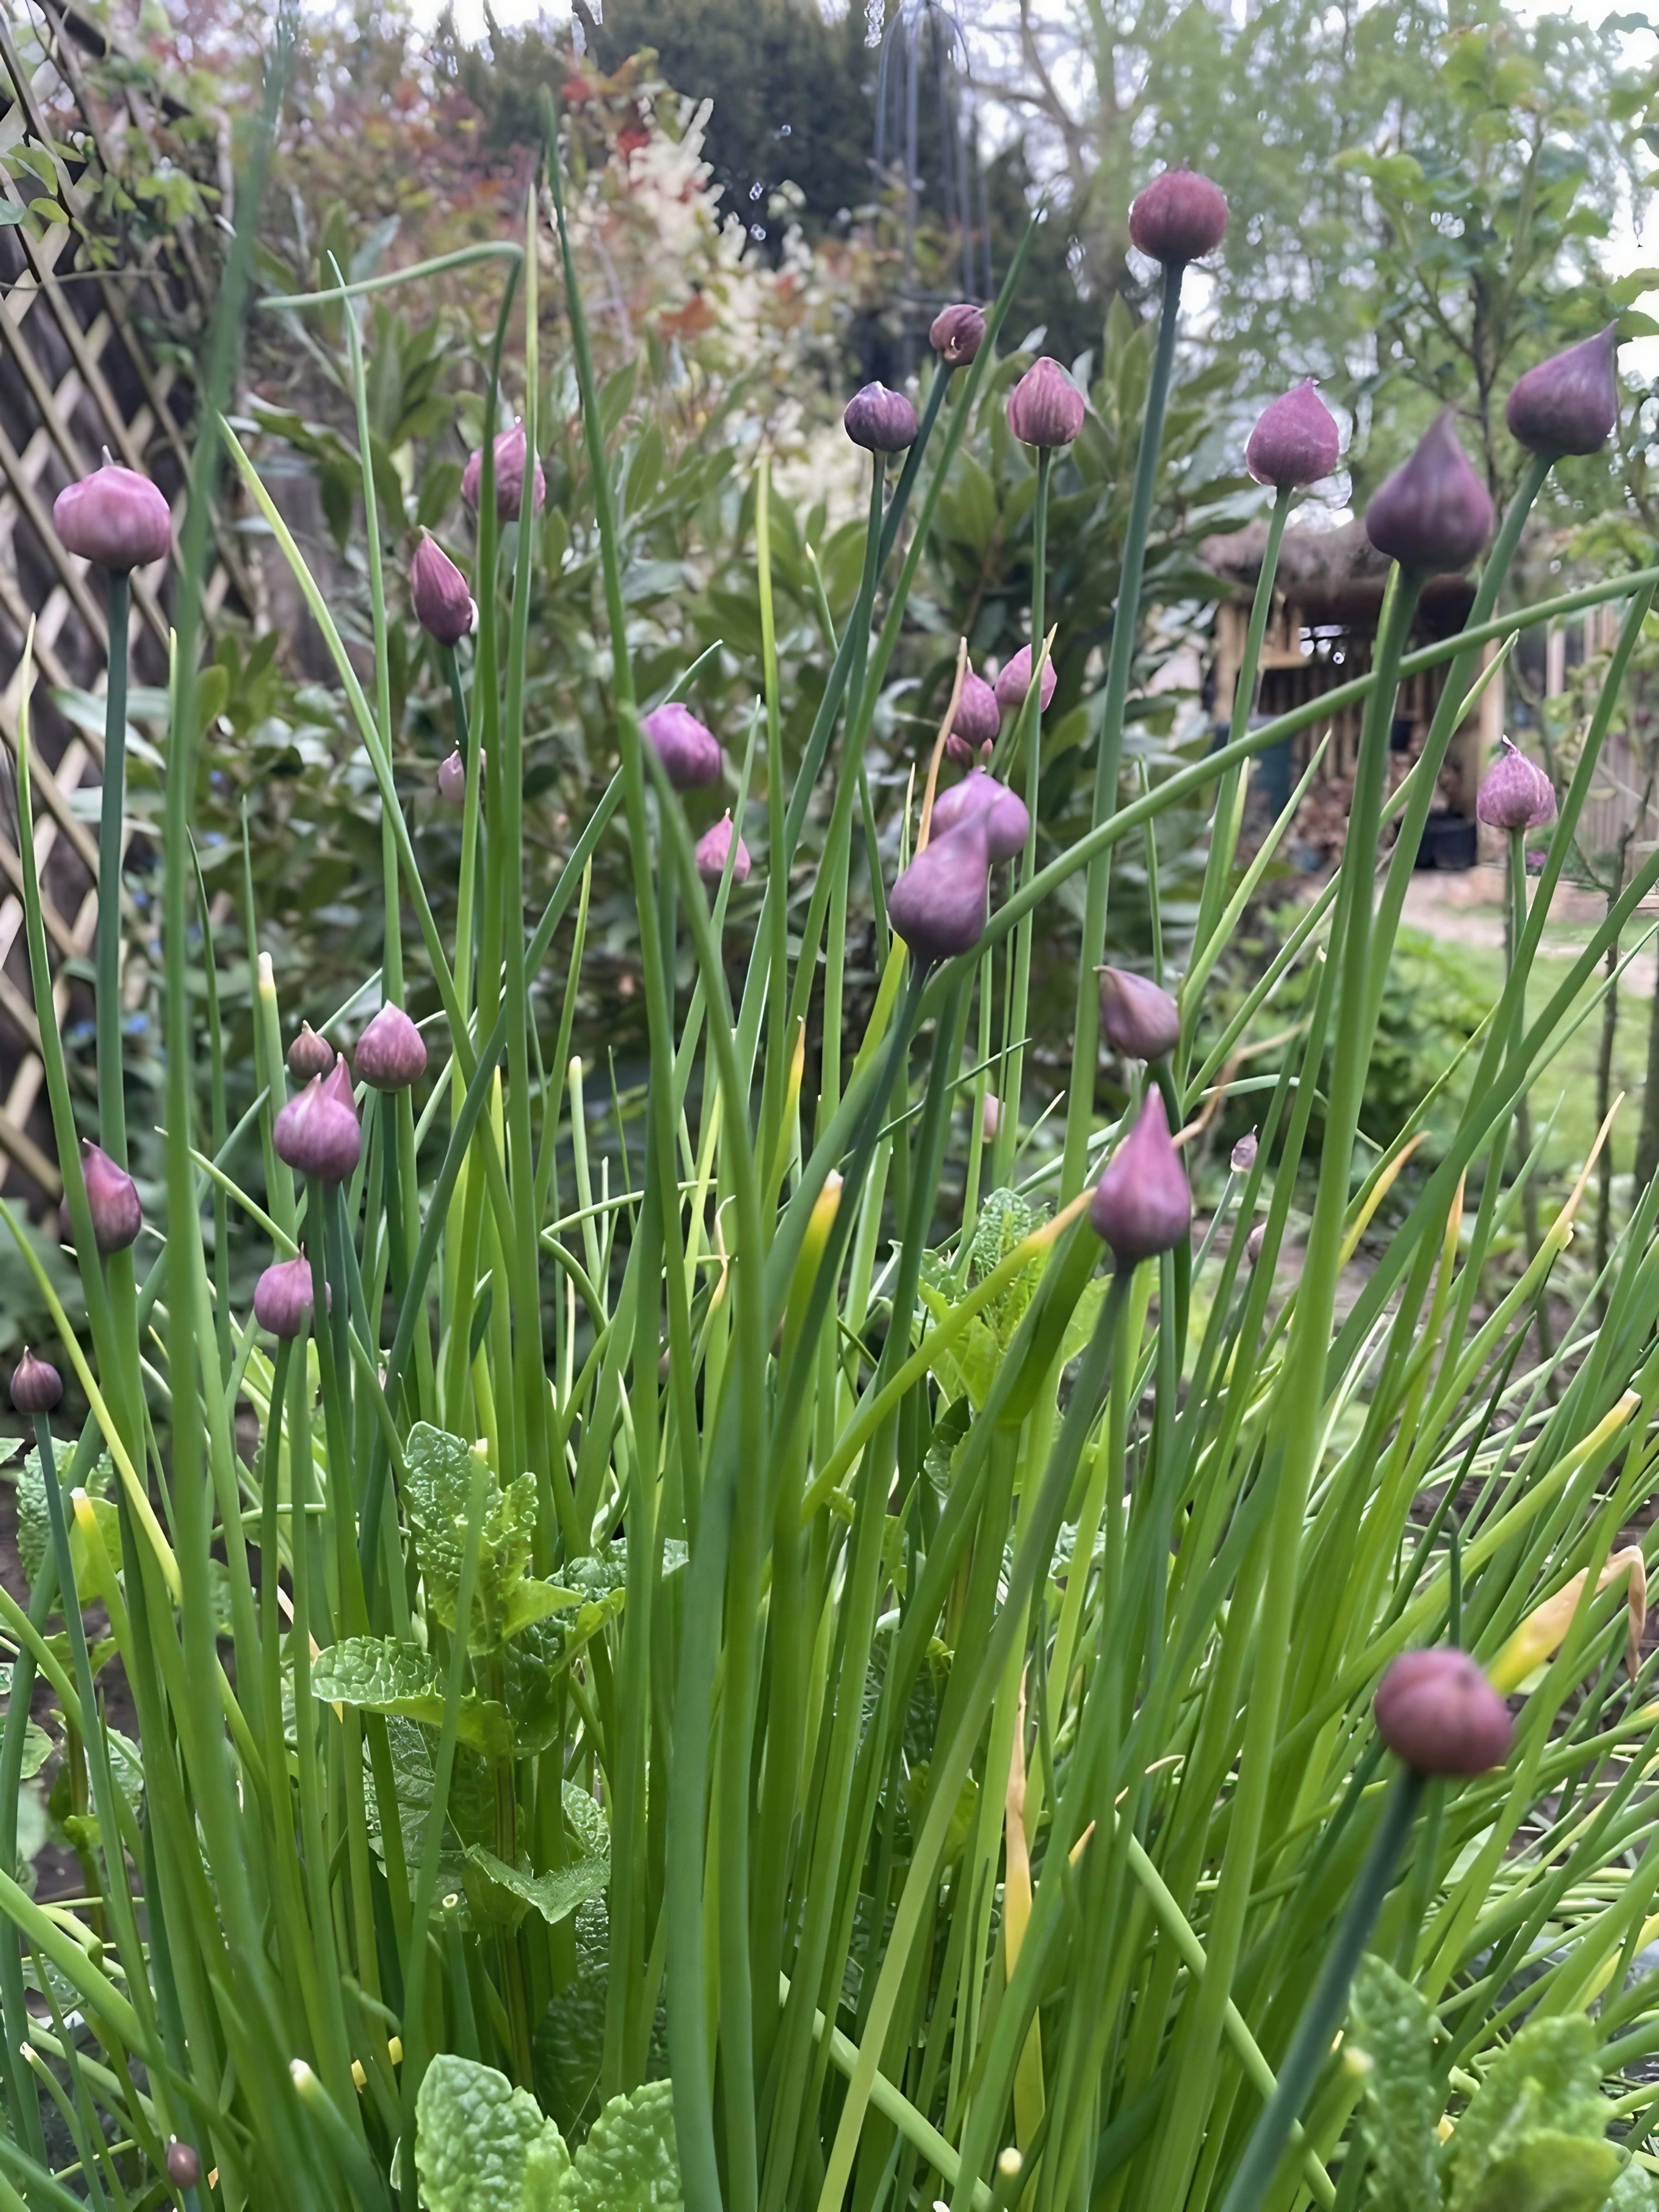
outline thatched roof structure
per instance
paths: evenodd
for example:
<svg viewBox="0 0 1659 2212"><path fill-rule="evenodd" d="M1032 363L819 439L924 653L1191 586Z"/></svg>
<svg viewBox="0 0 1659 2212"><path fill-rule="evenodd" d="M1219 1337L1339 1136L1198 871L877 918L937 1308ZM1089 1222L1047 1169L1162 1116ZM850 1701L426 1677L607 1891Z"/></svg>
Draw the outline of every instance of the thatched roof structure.
<svg viewBox="0 0 1659 2212"><path fill-rule="evenodd" d="M1334 527L1307 524L1285 531L1274 580L1279 594L1297 605L1304 624L1351 623L1373 617L1379 610L1390 563L1371 544L1358 519ZM1200 546L1200 557L1229 589L1228 597L1247 599L1255 592L1266 547L1268 523L1265 517L1235 532L1211 537ZM1473 598L1473 586L1465 576L1448 575L1430 579L1423 595L1424 608L1461 612Z"/></svg>

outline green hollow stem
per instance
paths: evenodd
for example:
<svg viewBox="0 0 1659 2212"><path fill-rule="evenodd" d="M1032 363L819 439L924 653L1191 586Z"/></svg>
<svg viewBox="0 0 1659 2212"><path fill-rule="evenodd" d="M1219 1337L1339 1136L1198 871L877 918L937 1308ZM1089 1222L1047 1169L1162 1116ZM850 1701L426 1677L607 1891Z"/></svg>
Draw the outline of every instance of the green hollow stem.
<svg viewBox="0 0 1659 2212"><path fill-rule="evenodd" d="M463 1011L470 1014L472 1005L472 952L481 838L480 780L477 747L472 741L457 649L453 645L445 648L444 659L454 716L457 749L465 765L465 779L463 808L461 859L458 889L454 973L457 997Z"/></svg>
<svg viewBox="0 0 1659 2212"><path fill-rule="evenodd" d="M938 357L921 416L917 436L908 448L880 535L878 569L884 568L890 556L950 382L952 365Z"/></svg>
<svg viewBox="0 0 1659 2212"><path fill-rule="evenodd" d="M1004 1061L998 1091L1001 1109L993 1150L992 1180L994 1188L1010 1182L1018 1139L1035 917L1031 913L1020 922L1014 939L1009 1021L1013 1043ZM1053 448L1037 450L1036 495L1033 514L1033 561L1030 615L1030 647L1035 677L1045 640L1047 544ZM1042 684L1040 676L1034 683L1025 708L1024 738L1025 799L1029 820L1021 875L1028 880L1036 873L1041 762Z"/></svg>
<svg viewBox="0 0 1659 2212"><path fill-rule="evenodd" d="M1387 1796L1376 1830L1314 1987L1303 2010L1279 2071L1274 2093L1260 2117L1222 2204L1221 2212L1259 2212L1295 2121L1298 2119L1330 2055L1331 2043L1344 2015L1352 1978L1390 1887L1399 1856L1413 1822L1425 1781L1422 1775L1408 1768L1400 1774Z"/></svg>
<svg viewBox="0 0 1659 2212"><path fill-rule="evenodd" d="M96 1028L100 1139L102 1148L124 1169L128 1160L123 1067L120 993L120 886L125 801L125 765L128 688L131 576L125 569L114 569L107 576L108 650L103 768L100 804L99 884L96 934Z"/></svg>
<svg viewBox="0 0 1659 2212"><path fill-rule="evenodd" d="M1115 811L1125 715L1139 627L1140 592L1177 331L1184 264L1174 264L1165 269L1158 337L1127 519L1097 757L1092 822L1098 828ZM1072 1084L1067 1102L1060 1195L1064 1203L1082 1188L1093 1115L1099 1016L1095 973L1103 957L1110 872L1109 853L1101 851L1091 859L1087 878L1075 1019Z"/></svg>

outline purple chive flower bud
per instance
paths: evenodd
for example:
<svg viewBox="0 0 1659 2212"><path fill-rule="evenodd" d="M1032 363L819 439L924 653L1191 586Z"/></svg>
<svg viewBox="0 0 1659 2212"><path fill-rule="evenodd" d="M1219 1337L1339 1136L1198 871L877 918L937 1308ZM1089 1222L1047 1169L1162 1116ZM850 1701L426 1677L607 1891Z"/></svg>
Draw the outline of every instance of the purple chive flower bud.
<svg viewBox="0 0 1659 2212"><path fill-rule="evenodd" d="M497 520L510 522L520 519L527 441L521 420L516 421L511 428L497 436L493 443ZM471 453L463 474L462 495L470 511L477 514L481 496L483 459L482 448ZM544 471L538 459L534 464L532 480L532 512L538 514L544 505L546 488Z"/></svg>
<svg viewBox="0 0 1659 2212"><path fill-rule="evenodd" d="M422 531L410 567L410 593L415 613L421 626L441 644L452 647L473 630L477 612L468 591L465 577L427 531Z"/></svg>
<svg viewBox="0 0 1659 2212"><path fill-rule="evenodd" d="M1102 1033L1114 1050L1125 1056L1151 1061L1174 1049L1180 1036L1180 1014L1175 1000L1149 978L1108 966L1100 970L1100 1019Z"/></svg>
<svg viewBox="0 0 1659 2212"><path fill-rule="evenodd" d="M1213 182L1188 168L1168 169L1150 182L1133 202L1127 219L1131 241L1140 252L1166 265L1182 264L1205 257L1220 244L1227 226L1229 210L1225 196Z"/></svg>
<svg viewBox="0 0 1659 2212"><path fill-rule="evenodd" d="M1162 1093L1155 1085L1149 1090L1133 1131L1118 1146L1094 1193L1090 1207L1091 1222L1122 1267L1174 1249L1188 1237L1192 1215L1191 1195L1187 1176L1171 1141Z"/></svg>
<svg viewBox="0 0 1659 2212"><path fill-rule="evenodd" d="M331 1097L355 1114L356 1110L354 1077L343 1055L337 1056L334 1065L322 1078L322 1091L325 1097Z"/></svg>
<svg viewBox="0 0 1659 2212"><path fill-rule="evenodd" d="M888 901L890 927L920 962L932 963L971 950L980 940L988 918L990 850L984 811L971 814L943 835L930 837L930 842L896 880Z"/></svg>
<svg viewBox="0 0 1659 2212"><path fill-rule="evenodd" d="M437 771L436 781L439 796L443 802L453 806L461 806L465 800L466 779L465 764L458 748L443 760Z"/></svg>
<svg viewBox="0 0 1659 2212"><path fill-rule="evenodd" d="M1268 405L1258 419L1246 446L1246 469L1256 482L1281 488L1310 485L1333 473L1340 454L1340 434L1336 422L1310 379Z"/></svg>
<svg viewBox="0 0 1659 2212"><path fill-rule="evenodd" d="M1556 809L1555 793L1550 777L1530 760L1506 736L1500 738L1501 754L1480 786L1476 805L1477 818L1489 825L1506 831L1534 828L1553 818Z"/></svg>
<svg viewBox="0 0 1659 2212"><path fill-rule="evenodd" d="M166 2154L166 2163L169 2178L176 2188L182 2191L194 2188L201 2179L201 2166L198 2153L190 2145L174 2137L169 2142Z"/></svg>
<svg viewBox="0 0 1659 2212"><path fill-rule="evenodd" d="M57 1407L64 1395L61 1376L56 1368L26 1348L13 1370L10 1382L11 1403L17 1412L27 1415L48 1413Z"/></svg>
<svg viewBox="0 0 1659 2212"><path fill-rule="evenodd" d="M366 1026L357 1042L354 1060L355 1075L374 1089L392 1093L409 1087L424 1073L428 1055L418 1029L404 1010L388 1000Z"/></svg>
<svg viewBox="0 0 1659 2212"><path fill-rule="evenodd" d="M671 784L678 792L700 787L719 781L724 760L718 739L684 704L676 702L659 706L644 717L641 726L660 758Z"/></svg>
<svg viewBox="0 0 1659 2212"><path fill-rule="evenodd" d="M966 821L977 817L985 823L989 857L994 865L1010 860L1024 849L1030 823L1026 807L1017 793L981 768L975 768L963 781L936 797L931 823L931 836L946 836Z"/></svg>
<svg viewBox="0 0 1659 2212"><path fill-rule="evenodd" d="M1467 568L1486 544L1494 523L1494 509L1490 494L1469 462L1455 434L1451 409L1446 409L1437 417L1411 457L1386 480L1373 496L1364 517L1366 533L1376 549L1403 567L1428 574L1456 572Z"/></svg>
<svg viewBox="0 0 1659 2212"><path fill-rule="evenodd" d="M854 443L872 453L890 453L908 448L917 437L919 426L915 410L908 398L876 381L863 386L848 403L842 416L845 429Z"/></svg>
<svg viewBox="0 0 1659 2212"><path fill-rule="evenodd" d="M1000 731L1001 712L994 689L981 677L970 672L965 674L951 732L973 750L988 742L994 743Z"/></svg>
<svg viewBox="0 0 1659 2212"><path fill-rule="evenodd" d="M1032 648L1028 645L1020 648L1002 668L994 680L994 696L1003 711L1019 711L1030 684L1032 667ZM1057 674L1052 657L1044 662L1039 692L1039 707L1044 712L1051 702L1057 684Z"/></svg>
<svg viewBox="0 0 1659 2212"><path fill-rule="evenodd" d="M70 551L112 570L125 571L166 558L172 549L171 517L166 497L147 477L112 463L106 448L104 465L59 493L54 505L53 521L61 541Z"/></svg>
<svg viewBox="0 0 1659 2212"><path fill-rule="evenodd" d="M126 1249L136 1241L143 1224L142 1206L132 1177L94 1143L82 1139L82 1171L95 1242L100 1253L107 1255Z"/></svg>
<svg viewBox="0 0 1659 2212"><path fill-rule="evenodd" d="M280 1339L294 1339L304 1334L310 1323L313 1304L313 1286L311 1263L303 1255L289 1260L274 1262L264 1269L256 1283L252 1310L257 1323Z"/></svg>
<svg viewBox="0 0 1659 2212"><path fill-rule="evenodd" d="M1384 1742L1407 1765L1426 1776L1470 1778L1502 1765L1509 1755L1514 1730L1505 1702L1474 1660L1462 1650L1440 1647L1407 1651L1395 1660L1384 1674L1374 1698L1376 1722Z"/></svg>
<svg viewBox="0 0 1659 2212"><path fill-rule="evenodd" d="M1613 431L1618 416L1620 395L1616 370L1617 325L1614 322L1595 336L1556 355L1526 372L1511 387L1505 410L1509 429L1520 443L1540 454L1590 454L1599 450Z"/></svg>
<svg viewBox="0 0 1659 2212"><path fill-rule="evenodd" d="M933 350L947 366L968 365L975 359L986 336L986 319L983 310L973 303L961 302L947 307L935 318L930 328L929 341Z"/></svg>
<svg viewBox="0 0 1659 2212"><path fill-rule="evenodd" d="M1231 1171L1237 1174L1247 1174L1253 1169L1258 1155L1259 1145L1257 1133L1253 1129L1236 1143L1230 1156L1230 1167Z"/></svg>
<svg viewBox="0 0 1659 2212"><path fill-rule="evenodd" d="M284 1105L276 1117L271 1137L276 1154L296 1171L333 1182L343 1182L354 1171L361 1154L362 1135L355 1105L349 1102L349 1077L338 1060L328 1077L313 1078L305 1089ZM339 1096L339 1078L343 1076L349 1097L343 1102Z"/></svg>
<svg viewBox="0 0 1659 2212"><path fill-rule="evenodd" d="M290 1045L287 1056L287 1064L293 1077L302 1084L327 1073L335 1063L336 1054L333 1048L303 1021L300 1031Z"/></svg>
<svg viewBox="0 0 1659 2212"><path fill-rule="evenodd" d="M1266 1231L1266 1223L1259 1223L1251 1229L1247 1238L1245 1247L1245 1257L1247 1264L1254 1268L1259 1261L1265 1240Z"/></svg>
<svg viewBox="0 0 1659 2212"><path fill-rule="evenodd" d="M1054 448L1070 444L1079 434L1086 411L1085 398L1058 362L1048 356L1040 356L1014 386L1007 403L1007 419L1012 435L1022 442L1040 448Z"/></svg>
<svg viewBox="0 0 1659 2212"><path fill-rule="evenodd" d="M994 752L994 742L988 738L976 746L953 732L946 738L944 749L944 757L955 765L966 768L974 763L976 750L982 762L988 763Z"/></svg>
<svg viewBox="0 0 1659 2212"><path fill-rule="evenodd" d="M1002 1104L995 1093L988 1091L981 1103L981 1140L988 1144L994 1141L1000 1130L1002 1121Z"/></svg>
<svg viewBox="0 0 1659 2212"><path fill-rule="evenodd" d="M722 880L735 832L730 811L721 820L710 827L695 847L694 860L700 878L711 889L717 887ZM732 882L738 886L747 881L751 869L751 858L744 842L739 835L736 839L736 853L732 866Z"/></svg>

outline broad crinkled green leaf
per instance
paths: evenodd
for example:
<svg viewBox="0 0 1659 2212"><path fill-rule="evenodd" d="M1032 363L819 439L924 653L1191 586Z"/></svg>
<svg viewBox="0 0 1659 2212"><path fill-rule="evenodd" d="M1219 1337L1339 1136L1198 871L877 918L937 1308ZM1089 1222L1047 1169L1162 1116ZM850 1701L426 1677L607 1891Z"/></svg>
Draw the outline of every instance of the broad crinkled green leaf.
<svg viewBox="0 0 1659 2212"><path fill-rule="evenodd" d="M1437 2127L1441 2108L1430 2074L1431 2015L1425 1997L1380 1958L1367 1954L1356 1973L1351 2006L1349 2043L1352 2052L1364 2058L1364 2107L1370 2157L1367 2202L1372 2212L1437 2212L1443 2199L1437 2170Z"/></svg>
<svg viewBox="0 0 1659 2212"><path fill-rule="evenodd" d="M37 1579L51 1542L51 1530L39 1451L32 1446L25 1455L16 1482L17 1542L20 1564L31 1589ZM83 1486L94 1501L103 1498L113 1477L112 1464L107 1454L100 1454ZM78 1574L83 1569L83 1558L76 1554L71 1520L71 1556ZM112 1510L104 1532L108 1544L116 1523ZM118 1540L112 1547L111 1557L118 1564Z"/></svg>
<svg viewBox="0 0 1659 2212"><path fill-rule="evenodd" d="M556 1924L581 1905L602 1893L608 1885L610 1867L609 1856L596 1853L580 1857L563 1867L538 1875L523 1867L513 1868L488 1849L475 1845L468 1848L466 1856L469 1870L479 1873L523 1906L532 1906L550 1926Z"/></svg>
<svg viewBox="0 0 1659 2212"><path fill-rule="evenodd" d="M1604 2149L1607 2107L1601 2095L1596 2033L1586 2017L1577 2015L1530 2021L1497 2057L1454 2132L1448 2155L1451 2177L1450 2212L1597 2212L1619 2171L1620 2154L1612 2151L1613 2164L1570 2156L1564 2146L1572 2138ZM1599 2192L1585 2197L1600 2170Z"/></svg>
<svg viewBox="0 0 1659 2212"><path fill-rule="evenodd" d="M408 1504L428 1602L442 1626L454 1627L474 1459L471 1446L427 1423L411 1428L406 1448ZM492 1471L488 1481L477 1595L469 1633L469 1648L494 1649L510 1632L507 1623L514 1595L528 1573L536 1516L535 1478L527 1474L502 1486ZM536 1617L532 1607L519 1625Z"/></svg>
<svg viewBox="0 0 1659 2212"><path fill-rule="evenodd" d="M436 1661L416 1645L392 1638L347 1638L323 1650L313 1663L311 1679L313 1695L323 1702L348 1705L412 1719L435 1729L443 1724L446 1682ZM513 1747L512 1725L505 1707L469 1693L462 1700L458 1725L459 1740L491 1757L509 1757Z"/></svg>
<svg viewBox="0 0 1659 2212"><path fill-rule="evenodd" d="M613 2098L605 2107L577 2154L562 2185L559 2212L674 2212L684 2203L669 2081L645 2082L628 2095Z"/></svg>
<svg viewBox="0 0 1659 2212"><path fill-rule="evenodd" d="M416 2166L427 2212L553 2212L562 2204L570 2168L568 2152L556 2125L544 2117L534 2100L492 2068L450 2053L434 2058L422 2080L416 2104Z"/></svg>
<svg viewBox="0 0 1659 2212"><path fill-rule="evenodd" d="M1516 2148L1486 2168L1468 2202L1468 2212L1601 2212L1609 2190L1620 2174L1625 2154L1610 2142L1549 2130L1534 2130L1528 2133Z"/></svg>

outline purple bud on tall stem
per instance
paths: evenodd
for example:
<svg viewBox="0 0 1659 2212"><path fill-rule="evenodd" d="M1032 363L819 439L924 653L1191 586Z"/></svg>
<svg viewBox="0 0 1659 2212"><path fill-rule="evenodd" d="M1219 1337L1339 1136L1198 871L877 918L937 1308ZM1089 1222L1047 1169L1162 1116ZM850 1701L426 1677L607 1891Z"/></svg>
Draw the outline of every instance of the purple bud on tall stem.
<svg viewBox="0 0 1659 2212"><path fill-rule="evenodd" d="M1108 966L1100 972L1100 1024L1103 1036L1115 1050L1127 1057L1152 1061L1173 1050L1180 1036L1180 1012L1175 999L1147 977Z"/></svg>
<svg viewBox="0 0 1659 2212"><path fill-rule="evenodd" d="M70 551L114 571L127 571L166 558L172 548L171 518L167 499L148 477L111 462L106 449L103 465L60 493L54 504L53 520L59 539Z"/></svg>
<svg viewBox="0 0 1659 2212"><path fill-rule="evenodd" d="M280 1339L293 1339L303 1334L309 1325L313 1305L313 1284L311 1263L304 1255L271 1263L262 1272L256 1285L253 1299L253 1315L258 1324Z"/></svg>
<svg viewBox="0 0 1659 2212"><path fill-rule="evenodd" d="M888 901L890 925L919 962L932 963L970 951L979 942L988 920L990 851L985 813L972 812L954 828L933 837L896 881Z"/></svg>
<svg viewBox="0 0 1659 2212"><path fill-rule="evenodd" d="M936 797L931 820L931 835L936 837L948 834L965 821L976 816L985 823L989 858L994 865L1012 859L1023 851L1029 834L1030 818L1025 805L1017 793L982 768L975 768L962 781Z"/></svg>
<svg viewBox="0 0 1659 2212"><path fill-rule="evenodd" d="M82 1171L95 1242L100 1253L108 1255L131 1246L143 1225L142 1206L132 1176L90 1139L82 1139Z"/></svg>
<svg viewBox="0 0 1659 2212"><path fill-rule="evenodd" d="M1122 1267L1174 1249L1188 1238L1192 1215L1191 1194L1184 1170L1172 1143L1161 1090L1149 1087L1133 1129L1118 1146L1090 1201L1090 1219Z"/></svg>
<svg viewBox="0 0 1659 2212"><path fill-rule="evenodd" d="M360 1035L354 1056L354 1070L357 1078L373 1088L387 1093L408 1088L426 1071L428 1052L417 1027L404 1009L389 1001L380 1009Z"/></svg>
<svg viewBox="0 0 1659 2212"><path fill-rule="evenodd" d="M851 441L870 452L887 454L907 449L915 441L920 429L915 410L908 398L878 382L871 382L855 393L844 410L843 424Z"/></svg>
<svg viewBox="0 0 1659 2212"><path fill-rule="evenodd" d="M1509 429L1522 445L1541 455L1588 455L1599 450L1611 435L1618 420L1620 396L1616 364L1619 341L1615 322L1592 337L1553 356L1522 374L1510 390L1505 409Z"/></svg>
<svg viewBox="0 0 1659 2212"><path fill-rule="evenodd" d="M293 1077L302 1084L327 1073L335 1063L336 1054L333 1048L322 1037L312 1030L308 1023L302 1022L300 1031L290 1045L287 1056L287 1064Z"/></svg>
<svg viewBox="0 0 1659 2212"><path fill-rule="evenodd" d="M1132 204L1127 220L1131 242L1142 252L1166 265L1182 264L1202 258L1219 246L1227 227L1229 210L1224 194L1212 181L1189 169L1177 168L1164 171L1142 190Z"/></svg>
<svg viewBox="0 0 1659 2212"><path fill-rule="evenodd" d="M1555 793L1550 777L1523 754L1506 735L1500 739L1500 756L1482 781L1477 795L1476 811L1480 821L1505 831L1538 827L1553 817L1556 810Z"/></svg>
<svg viewBox="0 0 1659 2212"><path fill-rule="evenodd" d="M1001 712L994 687L981 677L969 671L964 676L951 732L974 749L988 741L994 744L1000 732Z"/></svg>
<svg viewBox="0 0 1659 2212"><path fill-rule="evenodd" d="M452 751L440 764L436 778L438 793L443 802L453 806L461 806L465 802L466 779L465 765L459 749Z"/></svg>
<svg viewBox="0 0 1659 2212"><path fill-rule="evenodd" d="M654 746L672 786L678 792L702 787L720 781L724 758L718 739L683 702L671 702L657 708L643 718L641 726L646 738Z"/></svg>
<svg viewBox="0 0 1659 2212"><path fill-rule="evenodd" d="M62 1399L63 1389L61 1376L54 1365L33 1353L27 1345L12 1373L10 1382L11 1402L17 1412L30 1416L52 1413Z"/></svg>
<svg viewBox="0 0 1659 2212"><path fill-rule="evenodd" d="M696 867L702 882L711 889L717 888L722 879L735 833L730 812L712 826L697 842L694 855ZM734 886L745 883L751 871L751 857L740 835L736 837L736 854L732 864L732 881Z"/></svg>
<svg viewBox="0 0 1659 2212"><path fill-rule="evenodd" d="M477 614L463 574L428 533L423 530L410 564L410 598L420 626L440 643L452 647L473 629Z"/></svg>
<svg viewBox="0 0 1659 2212"><path fill-rule="evenodd" d="M349 1102L350 1083L343 1061L338 1061L327 1077L315 1078L277 1113L271 1138L276 1154L298 1173L318 1176L325 1182L342 1182L353 1173L361 1154L362 1131L354 1104ZM339 1097L338 1075L344 1075L348 1099Z"/></svg>
<svg viewBox="0 0 1659 2212"><path fill-rule="evenodd" d="M1022 647L1005 665L995 678L994 695L1003 712L1019 711L1030 684L1033 657L1030 645ZM1057 673L1052 656L1044 661L1038 696L1039 708L1045 712L1051 702L1057 684Z"/></svg>
<svg viewBox="0 0 1659 2212"><path fill-rule="evenodd" d="M1476 1662L1467 1653L1450 1647L1409 1650L1395 1659L1383 1675L1375 1698L1376 1718L1385 1744L1408 1766L1421 1775L1455 1778L1475 1777L1504 1763L1512 1744L1513 1725L1506 1704Z"/></svg>
<svg viewBox="0 0 1659 2212"><path fill-rule="evenodd" d="M1246 469L1257 482L1282 488L1311 485L1334 472L1341 453L1339 426L1310 379L1273 402L1262 411L1246 445Z"/></svg>
<svg viewBox="0 0 1659 2212"><path fill-rule="evenodd" d="M1012 389L1007 404L1007 418L1011 433L1023 443L1049 450L1071 444L1080 432L1086 412L1085 398L1058 362L1048 356L1040 356Z"/></svg>
<svg viewBox="0 0 1659 2212"><path fill-rule="evenodd" d="M527 441L521 420L494 441L496 514L501 522L514 521L520 519ZM470 457L463 474L462 495L469 509L476 514L481 496L483 462L482 449L475 450ZM544 505L546 489L544 471L538 459L534 464L532 479L532 513L539 514Z"/></svg>
<svg viewBox="0 0 1659 2212"><path fill-rule="evenodd" d="M975 359L985 337L987 325L984 310L973 303L963 302L946 307L934 319L929 331L929 343L943 362L951 367L969 364Z"/></svg>
<svg viewBox="0 0 1659 2212"><path fill-rule="evenodd" d="M1404 568L1426 574L1462 571L1481 552L1491 535L1495 518L1492 496L1468 459L1455 433L1452 410L1446 409L1437 417L1410 458L1389 477L1373 496L1364 515L1365 530L1373 546Z"/></svg>

